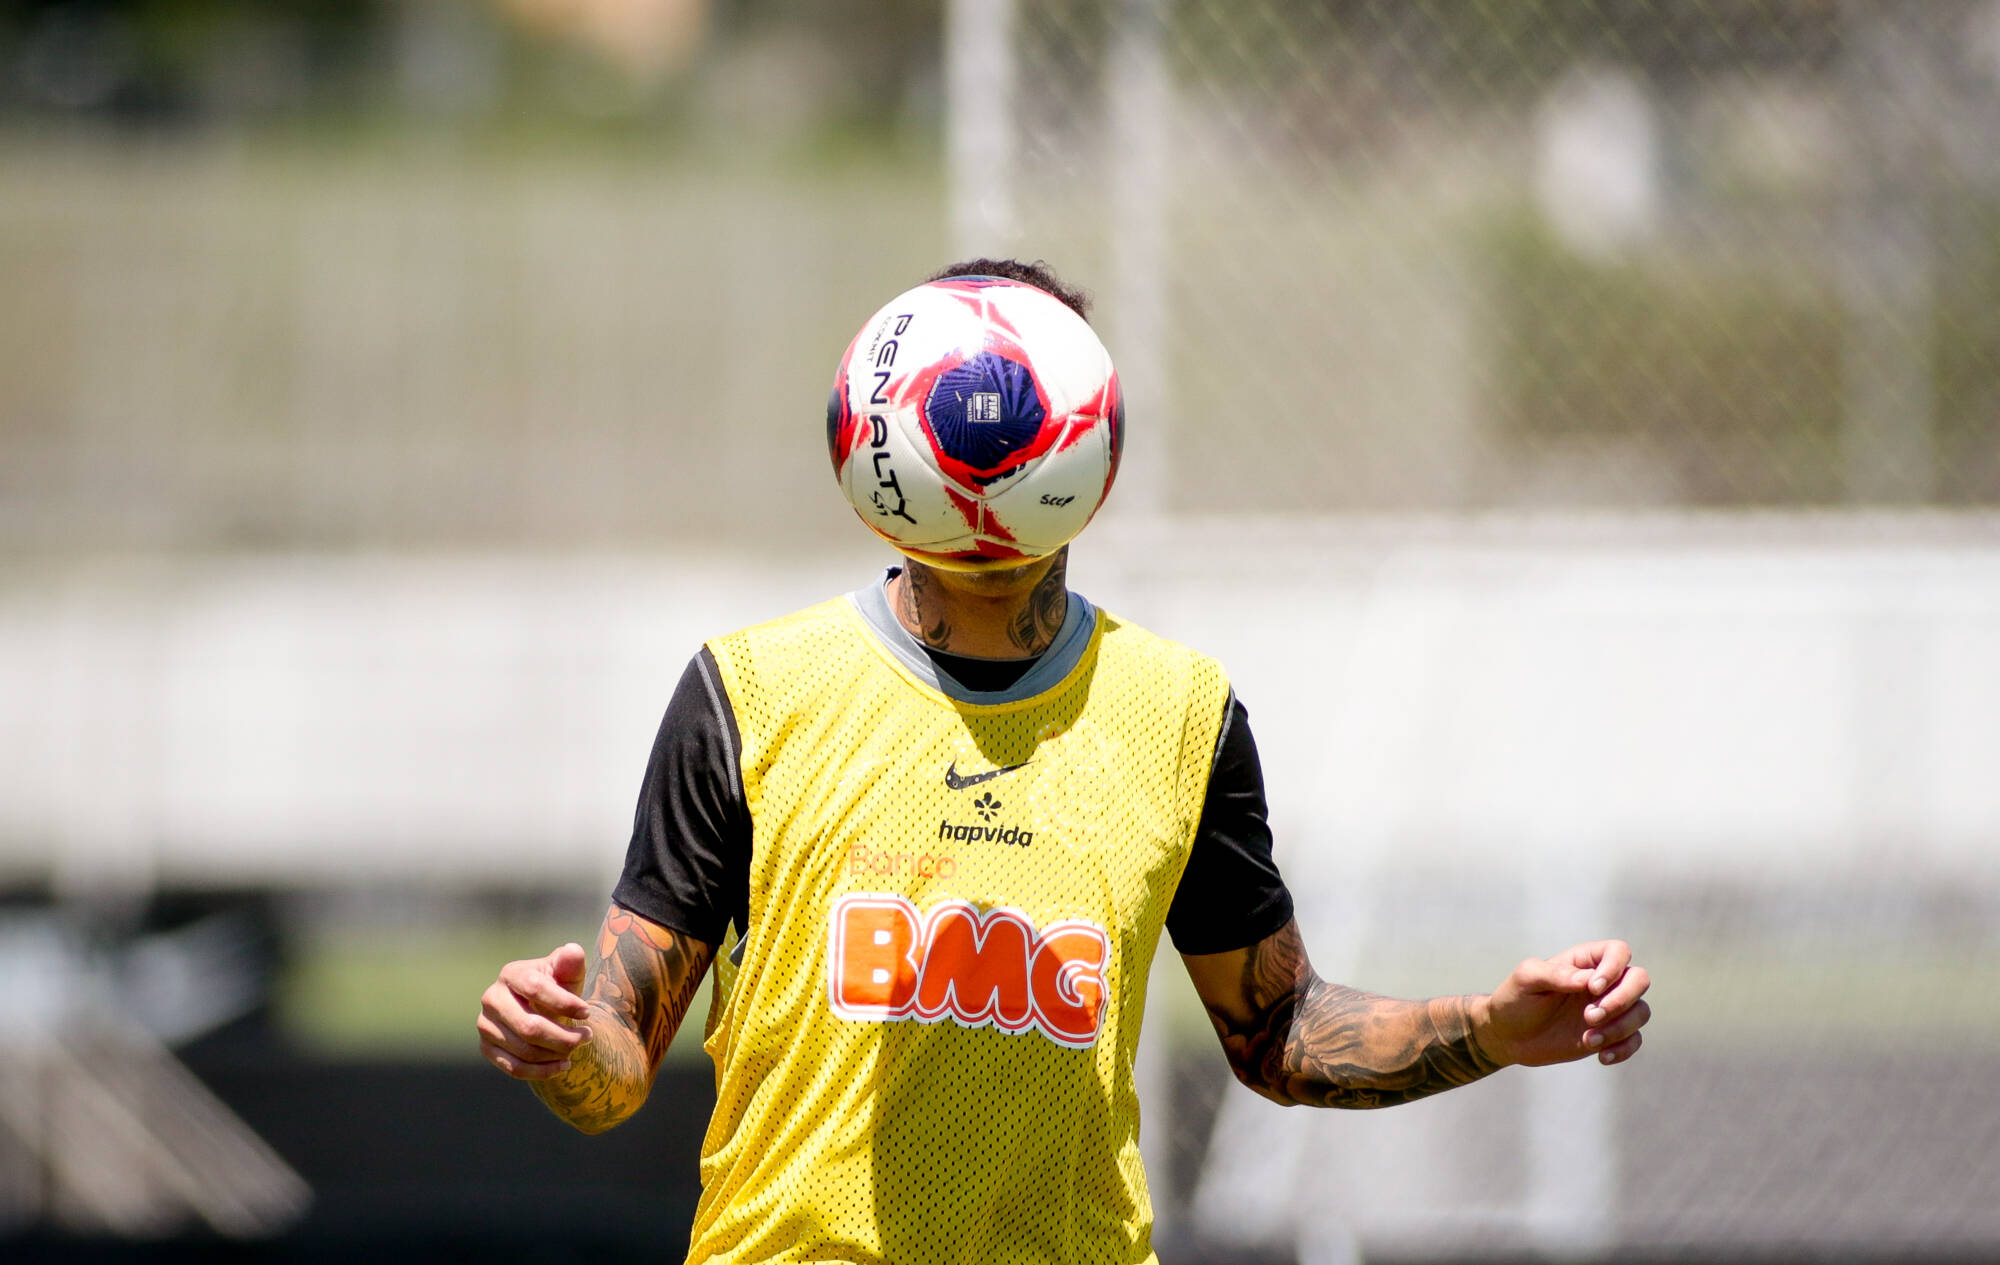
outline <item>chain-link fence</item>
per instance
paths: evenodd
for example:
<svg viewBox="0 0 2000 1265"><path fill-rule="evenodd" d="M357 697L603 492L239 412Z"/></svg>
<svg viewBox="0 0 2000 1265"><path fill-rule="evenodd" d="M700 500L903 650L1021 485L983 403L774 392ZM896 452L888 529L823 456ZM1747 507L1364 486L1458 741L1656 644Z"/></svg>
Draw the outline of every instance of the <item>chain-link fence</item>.
<svg viewBox="0 0 2000 1265"><path fill-rule="evenodd" d="M1012 205L970 227L973 240L1017 243L1110 283L1107 320L1137 327L1154 374L1131 389L1168 428L1164 504L1178 509L1301 512L1551 506L1990 505L2000 488L2000 334L1993 318L2000 237L2000 14L1988 3L1288 3L1022 3L1013 8L1014 134L982 152L962 183L1008 179ZM963 91L977 106L996 78L973 76ZM1125 291L1163 302L1157 314L1119 302ZM1165 273L1157 292L1134 274Z"/></svg>
<svg viewBox="0 0 2000 1265"><path fill-rule="evenodd" d="M730 140L734 103L774 77L816 82L829 58L721 21L688 112L711 122L703 144L497 145L430 116L341 145L212 132L122 145L9 128L0 197L9 515L27 541L120 544L155 533L192 543L661 539L704 530L715 485L776 487L783 511L741 515L730 530L771 540L839 520L814 458L791 451L857 311L956 247L1041 255L1094 290L1135 404L1136 446L1121 509L1296 514L1537 508L1993 504L2000 484L2000 18L1984 0L1889 3L1105 3L979 2L954 9L966 52L878 66L881 98L909 101L886 140ZM942 98L949 189L914 143ZM411 52L397 82L441 75ZM454 47L429 24L401 43Z"/></svg>

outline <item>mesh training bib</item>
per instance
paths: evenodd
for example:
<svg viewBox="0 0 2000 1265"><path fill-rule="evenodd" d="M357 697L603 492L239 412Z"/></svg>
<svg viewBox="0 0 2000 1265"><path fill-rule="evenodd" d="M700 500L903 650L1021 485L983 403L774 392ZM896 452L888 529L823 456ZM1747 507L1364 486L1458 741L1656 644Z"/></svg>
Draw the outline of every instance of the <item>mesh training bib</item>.
<svg viewBox="0 0 2000 1265"><path fill-rule="evenodd" d="M740 727L745 795L755 824L748 919L738 962L719 953L706 1047L717 1068L718 1103L703 1146L702 1187L689 1260L739 1262L1149 1262L1152 1214L1139 1154L1132 1072L1149 966L1198 821L1228 689L1214 662L1101 613L1075 629L1082 652L1069 672L1032 696L988 706L953 700L906 665L845 597L710 643Z"/></svg>

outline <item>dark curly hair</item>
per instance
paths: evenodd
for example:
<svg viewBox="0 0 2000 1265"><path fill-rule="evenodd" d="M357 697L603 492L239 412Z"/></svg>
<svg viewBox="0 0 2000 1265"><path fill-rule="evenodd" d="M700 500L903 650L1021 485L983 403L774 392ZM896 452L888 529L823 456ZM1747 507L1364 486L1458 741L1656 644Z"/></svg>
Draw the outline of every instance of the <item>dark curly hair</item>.
<svg viewBox="0 0 2000 1265"><path fill-rule="evenodd" d="M997 259L980 257L952 264L926 278L927 283L956 277L981 276L997 277L1039 289L1055 297L1087 321L1091 304L1088 295L1080 289L1064 282L1056 276L1045 261L1024 262L1012 259Z"/></svg>

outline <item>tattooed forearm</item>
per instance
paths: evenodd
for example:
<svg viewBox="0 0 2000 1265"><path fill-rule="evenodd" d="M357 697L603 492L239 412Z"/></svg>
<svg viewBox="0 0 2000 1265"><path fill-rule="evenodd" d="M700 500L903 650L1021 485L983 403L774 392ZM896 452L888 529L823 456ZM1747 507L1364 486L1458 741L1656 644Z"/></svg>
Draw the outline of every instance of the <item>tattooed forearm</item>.
<svg viewBox="0 0 2000 1265"><path fill-rule="evenodd" d="M1382 997L1322 981L1311 969L1294 924L1244 953L1239 991L1231 989L1231 1004L1207 1007L1237 1078L1260 1094L1286 1104L1371 1108L1408 1102L1481 1079L1499 1067L1476 1046L1467 998L1449 997L1413 1002Z"/></svg>
<svg viewBox="0 0 2000 1265"><path fill-rule="evenodd" d="M643 1103L660 1060L679 1025L711 958L711 947L682 934L651 924L614 905L607 912L584 988L592 1039L572 1053L568 1072L534 1084L535 1091L554 1112L584 1132L600 1133L627 1118Z"/></svg>
<svg viewBox="0 0 2000 1265"><path fill-rule="evenodd" d="M1424 1002L1397 1001L1320 981L1294 1002L1296 1014L1280 1022L1275 1009L1267 1023L1282 1023L1286 1030L1276 1059L1237 1066L1239 1078L1278 1100L1312 1105L1370 1109L1411 1101L1475 1081L1497 1069L1474 1046L1463 998L1439 998Z"/></svg>
<svg viewBox="0 0 2000 1265"><path fill-rule="evenodd" d="M1010 641L1027 654L1039 654L1051 644L1060 629L1067 611L1066 559L1068 554L1066 549L1059 552L1032 592L1027 602L1008 627Z"/></svg>

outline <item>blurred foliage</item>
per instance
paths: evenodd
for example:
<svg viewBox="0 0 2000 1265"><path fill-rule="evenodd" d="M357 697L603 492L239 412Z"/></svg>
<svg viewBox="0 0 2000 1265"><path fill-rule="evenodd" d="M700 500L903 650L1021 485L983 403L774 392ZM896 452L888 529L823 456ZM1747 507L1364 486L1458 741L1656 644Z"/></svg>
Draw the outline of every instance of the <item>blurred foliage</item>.
<svg viewBox="0 0 2000 1265"><path fill-rule="evenodd" d="M496 0L30 0L0 9L0 115L73 117L130 126L444 114L506 128L616 129L633 121L670 125L707 110L724 126L743 123L731 92L753 98L748 110L805 116L827 131L901 126L912 116L911 95L935 91L942 13L939 0L687 0L684 15L660 38L692 37L697 46L660 52L618 46L620 27L598 29L594 40L577 39L561 20Z"/></svg>
<svg viewBox="0 0 2000 1265"><path fill-rule="evenodd" d="M1627 444L1664 463L1680 500L1697 505L1834 504L1844 499L1840 465L1827 457L1840 449L1848 316L1829 268L1815 261L1768 249L1756 260L1710 257L1689 249L1604 261L1583 258L1566 248L1531 211L1497 217L1480 248L1491 283L1495 371L1503 400L1496 413L1511 441L1524 446ZM1989 209L1941 279L1928 311L1929 361L1938 444L1938 499L1944 503L1992 504L2000 495L2000 272L2000 210Z"/></svg>
<svg viewBox="0 0 2000 1265"><path fill-rule="evenodd" d="M804 538L843 547L852 516L831 486L821 439L826 381L867 302L938 266L942 194L929 168L881 154L807 166L784 152L690 153L644 140L583 144L552 132L550 142L333 144L287 133L153 147L0 140L0 487L4 550L636 546L717 533L717 497L758 498L759 511L731 517L727 537L744 548Z"/></svg>
<svg viewBox="0 0 2000 1265"><path fill-rule="evenodd" d="M132 124L191 120L224 110L266 113L316 106L353 105L370 62L379 54L381 26L394 7L390 0L25 0L0 11L0 107L97 115Z"/></svg>
<svg viewBox="0 0 2000 1265"><path fill-rule="evenodd" d="M855 109L861 115L886 121L901 108L904 91L913 82L937 77L943 31L943 0L719 0L715 14L718 32L741 40L779 33L820 47L842 76L856 86Z"/></svg>
<svg viewBox="0 0 2000 1265"><path fill-rule="evenodd" d="M1170 22L1180 37L1219 40L1247 72L1283 67L1307 80L1321 80L1327 68L1356 60L1393 68L1404 90L1435 99L1441 91L1487 102L1528 100L1562 72L1584 60L1604 60L1646 72L1663 81L1701 77L1715 69L1817 68L1840 52L1839 22L1829 20L1833 6L1825 0L1431 0L1394 4L1373 0L1264 0L1256 5L1224 6L1209 0L1172 0ZM1103 9L1091 0L1045 0L1037 9L1074 15ZM1321 86L1339 87L1331 76Z"/></svg>
<svg viewBox="0 0 2000 1265"><path fill-rule="evenodd" d="M1949 503L1990 504L2000 499L2000 207L1989 206L1972 215L1961 249L1953 252L1943 273L1932 314L1931 338L1936 437L1940 450L1940 497Z"/></svg>
<svg viewBox="0 0 2000 1265"><path fill-rule="evenodd" d="M1497 418L1516 443L1635 443L1677 464L1671 475L1688 501L1698 504L1823 502L1839 500L1838 466L1825 458L1837 445L1841 408L1841 309L1836 295L1792 272L1762 273L1733 266L1699 270L1684 256L1599 262L1573 255L1531 211L1502 218L1490 231L1485 247L1492 277L1494 356L1503 399Z"/></svg>
<svg viewBox="0 0 2000 1265"><path fill-rule="evenodd" d="M504 0L21 0L0 10L0 110L82 111L134 122L412 106L395 87L397 44L410 27L446 16L461 27L483 26L493 36L496 88L487 107L524 106L601 124L617 116L673 117L690 105L674 84L637 92L577 85L608 70L531 24ZM1843 25L1827 0L1451 0L1385 5L1376 0L1276 0L1242 7L1200 0L1164 0L1171 39L1185 47L1224 50L1239 76L1278 87L1276 107L1297 114L1300 135L1342 131L1393 103L1462 99L1491 109L1527 105L1565 71L1586 60L1626 65L1664 86L1746 71L1822 69L1841 52ZM673 78L707 81L746 51L781 49L784 91L812 90L817 108L833 126L899 126L936 94L944 0L687 0L708 31L707 44ZM1079 78L1087 78L1106 44L1115 5L1102 0L1044 0L1021 8L1019 20L1061 33L1051 44Z"/></svg>

